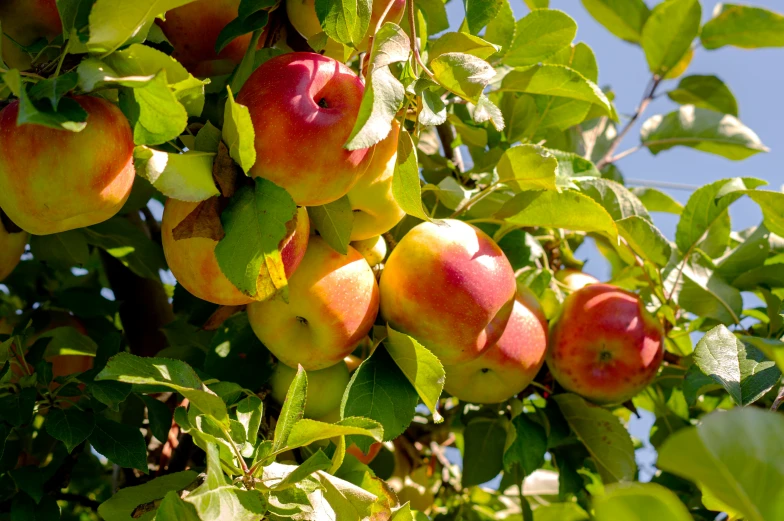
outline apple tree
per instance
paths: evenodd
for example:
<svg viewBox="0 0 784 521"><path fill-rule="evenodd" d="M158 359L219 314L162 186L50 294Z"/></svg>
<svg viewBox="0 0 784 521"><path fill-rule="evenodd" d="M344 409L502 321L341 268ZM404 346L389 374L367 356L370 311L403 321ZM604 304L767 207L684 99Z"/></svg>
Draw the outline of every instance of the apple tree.
<svg viewBox="0 0 784 521"><path fill-rule="evenodd" d="M688 72L694 54L784 46L784 15L749 5L721 4L708 18L697 0L581 0L585 9L610 33L638 49L651 74L638 107L616 107L612 87L603 84L593 49L577 39L576 21L544 0L525 0L526 15L516 19L519 0L464 0L462 23L450 27L445 0L0 0L0 520L414 520L779 521L784 519L784 385L784 192L767 185L776 172L716 180L695 190L684 205L658 189L626 187L622 159L632 153L657 155L677 146L739 162L768 148L740 119L731 81ZM728 208L743 197L759 205L763 221L750 229L733 229ZM594 243L612 270L604 283L583 272L582 245ZM655 471L641 474L636 450L655 448ZM662 234L654 217L666 212L679 220L673 236ZM650 102L663 95L672 102L668 113L650 114ZM640 125L639 145L620 150Z"/></svg>

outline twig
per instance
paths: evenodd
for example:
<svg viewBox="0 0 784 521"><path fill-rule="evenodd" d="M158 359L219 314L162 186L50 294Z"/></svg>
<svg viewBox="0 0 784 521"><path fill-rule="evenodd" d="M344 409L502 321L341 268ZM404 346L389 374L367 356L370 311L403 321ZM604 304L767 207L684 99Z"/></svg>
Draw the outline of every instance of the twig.
<svg viewBox="0 0 784 521"><path fill-rule="evenodd" d="M680 183L665 182L659 181L627 178L625 181L629 185L636 185L646 187L655 187L667 189L690 191L692 192L698 190L699 186Z"/></svg>
<svg viewBox="0 0 784 521"><path fill-rule="evenodd" d="M518 494L523 521L533 521L533 514L530 505L524 495L523 487L524 481L524 474L521 478L520 473L519 464L515 466L514 472L515 476L515 480L518 486Z"/></svg>
<svg viewBox="0 0 784 521"><path fill-rule="evenodd" d="M396 0L389 0L373 31L369 36L367 49L362 57L360 65L360 72L365 71L365 62L372 53L373 43L376 35L379 31ZM367 73L363 74L367 79Z"/></svg>
<svg viewBox="0 0 784 521"><path fill-rule="evenodd" d="M410 0L407 2L408 12L408 19L410 27L410 34L411 38L410 43L412 52L415 60L414 69L415 74L417 74L416 64L418 64L427 75L434 81L436 81L434 74L431 72L423 62L421 58L417 36L416 27L416 14L415 0Z"/></svg>
<svg viewBox="0 0 784 521"><path fill-rule="evenodd" d="M459 173L462 174L464 170L464 164L460 150L457 148L452 148L452 144L455 138L454 129L448 122L437 126L436 130L443 147L445 157L451 161Z"/></svg>
<svg viewBox="0 0 784 521"><path fill-rule="evenodd" d="M775 400L771 407L771 411L777 411L781 404L784 403L784 385L782 385L777 396Z"/></svg>

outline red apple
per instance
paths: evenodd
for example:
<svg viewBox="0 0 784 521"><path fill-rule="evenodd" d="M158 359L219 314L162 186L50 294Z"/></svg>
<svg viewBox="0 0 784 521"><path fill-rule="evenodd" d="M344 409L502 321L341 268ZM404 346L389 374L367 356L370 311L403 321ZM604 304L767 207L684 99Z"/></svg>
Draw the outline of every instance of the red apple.
<svg viewBox="0 0 784 521"><path fill-rule="evenodd" d="M0 205L12 221L24 230L37 235L51 234L100 223L114 216L121 208L130 194L135 175L132 155L134 147L130 125L120 109L104 99L90 96L80 96L73 99L88 113L87 126L80 132L56 129L34 124L16 125L19 102L14 101L0 112Z"/></svg>
<svg viewBox="0 0 784 521"><path fill-rule="evenodd" d="M555 379L566 389L597 403L618 403L628 400L644 389L655 378L663 357L663 332L660 322L647 311L639 296L608 284L591 284L573 293L565 300L560 314L551 331L550 346L547 357L547 364Z"/></svg>
<svg viewBox="0 0 784 521"><path fill-rule="evenodd" d="M20 49L19 45L29 46L42 38L50 41L63 32L61 21L55 0L0 0L0 22L2 26L3 35L1 44L3 61L11 68L28 69L31 64L30 56Z"/></svg>
<svg viewBox="0 0 784 521"><path fill-rule="evenodd" d="M313 53L289 53L274 58L261 65L246 82L237 97L237 102L248 107L255 131L256 162L249 174L268 179L287 190L298 205L310 206L327 204L344 196L365 171L372 154L370 149L350 151L343 147L351 132L358 114L364 87L362 80L348 67L332 59Z"/></svg>
<svg viewBox="0 0 784 521"><path fill-rule="evenodd" d="M407 233L388 257L380 282L381 308L382 317L395 329L411 335L438 356L444 365L454 365L474 359L498 341L512 311L516 287L513 269L498 245L482 231L464 222L451 219L437 222L419 224Z"/></svg>

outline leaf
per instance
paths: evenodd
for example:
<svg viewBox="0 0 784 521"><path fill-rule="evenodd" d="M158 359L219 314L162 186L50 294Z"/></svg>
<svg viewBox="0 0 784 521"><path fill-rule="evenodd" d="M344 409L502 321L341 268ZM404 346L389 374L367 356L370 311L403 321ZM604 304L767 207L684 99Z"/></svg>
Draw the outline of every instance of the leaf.
<svg viewBox="0 0 784 521"><path fill-rule="evenodd" d="M629 434L613 414L599 407L591 405L577 395L567 393L556 395L554 398L567 422L588 451L593 459L604 483L610 483L633 480L636 472L636 466L634 456L634 448Z"/></svg>
<svg viewBox="0 0 784 521"><path fill-rule="evenodd" d="M663 486L653 483L625 483L613 485L607 489L607 493L596 498L595 507L596 512L595 517L596 521L614 521L622 519L634 519L638 521L656 521L665 519L669 521L692 521L692 517L686 507L675 493Z"/></svg>
<svg viewBox="0 0 784 521"><path fill-rule="evenodd" d="M372 0L316 0L315 5L317 17L325 33L332 39L340 43L357 47L363 39L369 28L372 5Z"/></svg>
<svg viewBox="0 0 784 521"><path fill-rule="evenodd" d="M56 112L51 106L47 100L31 101L27 93L27 87L19 89L19 111L17 117L17 125L28 124L37 124L60 130L66 130L74 132L80 132L86 127L87 113L73 98L65 98L61 100ZM4 79L7 85L10 73L4 74Z"/></svg>
<svg viewBox="0 0 784 521"><path fill-rule="evenodd" d="M293 471L277 483L272 486L273 489L280 489L295 485L315 472L321 470L326 470L330 468L332 464L332 460L320 449L309 457Z"/></svg>
<svg viewBox="0 0 784 521"><path fill-rule="evenodd" d="M447 119L447 111L444 102L438 93L430 89L425 89L421 92L422 106L418 118L419 122L424 126L436 126L445 123Z"/></svg>
<svg viewBox="0 0 784 521"><path fill-rule="evenodd" d="M516 31L516 25L515 16L510 4L509 0L502 0L499 10L496 16L488 22L483 38L487 41L501 48L497 53L491 56L491 58L502 58L508 50L514 39Z"/></svg>
<svg viewBox="0 0 784 521"><path fill-rule="evenodd" d="M650 10L643 0L582 0L582 4L592 17L618 38L634 43L639 43L642 37L643 28L650 14Z"/></svg>
<svg viewBox="0 0 784 521"><path fill-rule="evenodd" d="M92 396L99 402L104 404L112 410L118 412L120 406L128 397L132 390L132 386L124 383L111 381L92 381L87 384L87 389Z"/></svg>
<svg viewBox="0 0 784 521"><path fill-rule="evenodd" d="M491 43L477 36L461 32L446 32L433 42L429 44L428 51L428 59L431 61L441 55L450 52L458 52L473 55L483 60L487 60L491 56L497 52L497 48Z"/></svg>
<svg viewBox="0 0 784 521"><path fill-rule="evenodd" d="M496 131L500 132L504 130L505 124L502 113L498 107L483 93L480 97L478 102L475 107L472 115L475 122L480 124L485 122L490 121Z"/></svg>
<svg viewBox="0 0 784 521"><path fill-rule="evenodd" d="M350 201L346 195L339 199L330 203L319 206L312 206L307 208L308 213L315 228L331 248L343 255L348 254L348 247L353 226L354 216Z"/></svg>
<svg viewBox="0 0 784 521"><path fill-rule="evenodd" d="M78 80L78 74L73 71L62 75L46 79L38 82L29 89L29 95L34 99L45 99L49 101L53 109L56 111L60 100L66 93L76 87Z"/></svg>
<svg viewBox="0 0 784 521"><path fill-rule="evenodd" d="M703 418L699 426L683 429L671 435L660 449L657 466L680 477L693 481L706 493L721 500L729 508L740 513L740 517L749 521L762 521L780 519L784 514L784 503L779 485L784 479L784 449L780 442L784 432L784 420L779 414L755 408L738 408L728 411L717 411Z"/></svg>
<svg viewBox="0 0 784 521"><path fill-rule="evenodd" d="M513 70L504 77L500 90L504 91L523 92L590 102L598 107L605 115L613 116L613 109L605 94L593 83L574 70L566 66L550 64L541 64L522 70Z"/></svg>
<svg viewBox="0 0 784 521"><path fill-rule="evenodd" d="M155 521L201 521L193 505L181 499L177 492L173 491L167 492L156 511L155 517Z"/></svg>
<svg viewBox="0 0 784 521"><path fill-rule="evenodd" d="M465 20L471 34L478 34L489 22L495 18L499 11L501 6L501 0L462 0L465 6L466 14Z"/></svg>
<svg viewBox="0 0 784 521"><path fill-rule="evenodd" d="M161 70L152 80L143 86L133 89L133 100L135 104L132 117L129 117L134 131L134 144L139 145L159 145L174 139L183 132L187 124L188 115L184 106L178 101L168 85L167 74L165 70Z"/></svg>
<svg viewBox="0 0 784 521"><path fill-rule="evenodd" d="M761 152L767 152L768 148L762 144L758 136L733 116L720 114L713 111L688 105L666 115L656 115L647 120L641 128L641 141L654 155L678 145L690 147L701 151L719 155L732 160L741 160Z"/></svg>
<svg viewBox="0 0 784 521"><path fill-rule="evenodd" d="M161 476L137 486L122 488L98 507L98 514L104 519L110 519L118 521L133 521L132 513L140 505L152 502L165 496L168 491L178 491L186 488L197 479L198 473L191 470L187 470Z"/></svg>
<svg viewBox="0 0 784 521"><path fill-rule="evenodd" d="M308 419L302 419L295 423L290 432L286 446L290 448L296 448L308 445L316 441L325 440L338 436L346 436L351 435L369 437L378 442L385 438L384 430L379 422L368 418L360 417L347 417L335 423L329 423Z"/></svg>
<svg viewBox="0 0 784 521"><path fill-rule="evenodd" d="M119 8L114 0L97 0L91 9L89 17L90 35L87 45L90 52L108 54L122 46L125 42L135 36L156 17L172 9L189 3L194 0L142 0L131 3L125 3Z"/></svg>
<svg viewBox="0 0 784 521"><path fill-rule="evenodd" d="M657 189L645 187L630 188L630 190L643 204L649 212L660 212L669 213L677 215L681 214L684 206L674 199L668 194Z"/></svg>
<svg viewBox="0 0 784 521"><path fill-rule="evenodd" d="M608 179L596 178L589 178L578 181L578 185L581 192L589 196L604 207L614 220L619 220L634 216L638 216L646 220L650 220L647 211L640 201L625 187L621 184Z"/></svg>
<svg viewBox="0 0 784 521"><path fill-rule="evenodd" d="M167 442L172 423L173 413L165 403L150 396L146 395L139 396L143 401L147 409L147 415L151 432L153 436L163 443Z"/></svg>
<svg viewBox="0 0 784 521"><path fill-rule="evenodd" d="M576 186L572 178L577 177L601 177L601 173L597 169L593 162L574 153L555 149L545 149L548 153L557 159L558 163L556 171L556 185L563 188Z"/></svg>
<svg viewBox="0 0 784 521"><path fill-rule="evenodd" d="M56 500L52 497L48 495L44 496L38 504L26 494L16 494L11 504L10 521L52 521L59 520L61 512Z"/></svg>
<svg viewBox="0 0 784 521"><path fill-rule="evenodd" d="M216 195L220 195L212 176L214 153L191 151L183 153L168 153L141 146L134 149L134 163L137 175L145 178L149 181L162 193L167 196L178 200L195 202L205 200Z"/></svg>
<svg viewBox="0 0 784 521"><path fill-rule="evenodd" d="M672 248L669 242L661 231L649 220L639 216L632 216L616 221L620 235L624 238L635 253L643 259L661 267L665 266L669 262L672 252Z"/></svg>
<svg viewBox="0 0 784 521"><path fill-rule="evenodd" d="M83 232L77 229L43 236L30 236L30 246L31 252L36 259L42 262L51 264L58 267L84 266L89 260L89 250L86 238Z"/></svg>
<svg viewBox="0 0 784 521"><path fill-rule="evenodd" d="M726 324L737 323L742 309L742 298L740 292L725 281L708 268L698 263L690 262L684 267L682 275L683 284L677 296L678 304L688 311L694 313L698 316L712 318Z"/></svg>
<svg viewBox="0 0 784 521"><path fill-rule="evenodd" d="M50 411L46 418L44 425L48 434L54 438L64 443L69 453L77 446L89 437L93 430L95 423L94 414L81 411L74 408L66 409L59 409L55 408Z"/></svg>
<svg viewBox="0 0 784 521"><path fill-rule="evenodd" d="M695 349L694 356L695 363L705 375L709 376L726 390L738 406L748 405L759 399L777 383L781 377L781 373L772 361L766 360L759 351L753 348L748 350L744 344L724 326L720 325L708 331L698 343Z"/></svg>
<svg viewBox="0 0 784 521"><path fill-rule="evenodd" d="M33 418L33 413L37 395L37 391L35 387L28 387L20 389L18 393L8 394L0 397L0 415L3 419L14 427L20 427L31 422Z"/></svg>
<svg viewBox="0 0 784 521"><path fill-rule="evenodd" d="M497 166L499 181L503 182L519 191L534 190L556 190L556 170L559 163L548 151L537 145L524 144L507 149L501 157Z"/></svg>
<svg viewBox="0 0 784 521"><path fill-rule="evenodd" d="M191 403L204 413L212 416L219 422L225 421L228 417L224 402L216 395L207 389L190 366L183 361L160 358L147 358L137 356L122 352L110 358L105 368L94 378L98 381L105 380L113 380L138 385L163 385L176 391L189 399Z"/></svg>
<svg viewBox="0 0 784 521"><path fill-rule="evenodd" d="M741 338L743 342L752 346L764 353L767 358L776 362L776 364L780 371L784 371L784 342L777 340L757 337L743 336Z"/></svg>
<svg viewBox="0 0 784 521"><path fill-rule="evenodd" d="M260 383L265 381L272 375L272 361L268 351L258 339L253 331L249 322L247 313L237 313L223 321L217 328L209 343L204 364L210 375L224 382L233 382L249 389L256 389ZM238 309L230 310L236 313Z"/></svg>
<svg viewBox="0 0 784 521"><path fill-rule="evenodd" d="M573 69L581 74L587 79L595 83L598 81L598 66L595 55L591 47L583 42L578 43L564 48L546 60L545 63L564 65Z"/></svg>
<svg viewBox="0 0 784 521"><path fill-rule="evenodd" d="M667 94L670 99L682 105L693 105L697 107L715 111L724 114L728 114L737 117L738 113L737 101L727 85L715 76L705 75L693 75L682 78L676 89L671 90Z"/></svg>
<svg viewBox="0 0 784 521"><path fill-rule="evenodd" d="M524 475L529 476L544 464L545 453L547 452L547 435L543 426L529 418L528 414L520 414L511 421L515 434L513 442L506 447L503 458L504 467L508 473L515 464L519 465Z"/></svg>
<svg viewBox="0 0 784 521"><path fill-rule="evenodd" d="M780 192L753 190L748 190L744 193L759 205L764 217L764 223L768 230L779 236L784 237L784 193Z"/></svg>
<svg viewBox="0 0 784 521"><path fill-rule="evenodd" d="M202 201L178 224L172 230L172 235L175 240L182 240L192 238L206 238L217 242L221 240L226 236L220 218L223 205L221 199L214 197L209 199Z"/></svg>
<svg viewBox="0 0 784 521"><path fill-rule="evenodd" d="M732 280L732 285L741 290L749 291L761 287L775 288L784 287L784 264L778 263L755 267L748 270Z"/></svg>
<svg viewBox="0 0 784 521"><path fill-rule="evenodd" d="M124 467L137 469L148 474L146 444L142 435L137 427L122 424L106 419L101 416L95 416L95 426L89 437L90 442L95 450L117 465Z"/></svg>
<svg viewBox="0 0 784 521"><path fill-rule="evenodd" d="M494 418L478 417L471 420L466 426L463 434L464 442L464 449L462 483L463 487L467 487L481 484L491 480L499 474L503 468L504 449L507 437L506 419L498 417Z"/></svg>
<svg viewBox="0 0 784 521"><path fill-rule="evenodd" d="M294 425L300 421L303 417L308 385L307 376L305 371L302 366L298 366L296 374L289 387L276 425L272 450L277 451L287 446L289 437Z"/></svg>
<svg viewBox="0 0 784 521"><path fill-rule="evenodd" d="M114 85L133 88L143 86L147 84L154 78L154 74L137 76L136 75L124 77L105 62L96 58L86 58L80 62L77 68L77 72L79 79L79 84L85 92L91 92L98 88L108 85Z"/></svg>
<svg viewBox="0 0 784 521"><path fill-rule="evenodd" d="M571 17L562 11L549 9L536 9L517 22L514 40L503 59L504 64L513 67L518 67L534 65L548 58L560 50L570 45L576 34L577 24Z"/></svg>
<svg viewBox="0 0 784 521"><path fill-rule="evenodd" d="M247 174L256 161L255 132L249 111L246 106L236 103L230 88L228 88L228 96L224 111L224 124L222 132L222 137L228 148L231 156Z"/></svg>
<svg viewBox="0 0 784 521"><path fill-rule="evenodd" d="M662 77L678 64L691 47L692 41L698 36L701 16L701 7L698 0L666 0L653 9L643 28L640 43L645 53L650 72Z"/></svg>
<svg viewBox="0 0 784 521"><path fill-rule="evenodd" d="M426 221L430 221L429 217L425 212L422 205L420 180L416 149L410 134L402 129L399 134L396 163L392 184L392 190L394 198L398 205L408 214Z"/></svg>
<svg viewBox="0 0 784 521"><path fill-rule="evenodd" d="M784 15L766 9L744 5L718 3L713 17L704 25L700 36L703 46L709 50L716 49L728 45L746 49L769 47L784 47Z"/></svg>
<svg viewBox="0 0 784 521"><path fill-rule="evenodd" d="M497 72L485 61L472 55L458 52L449 52L441 55L429 63L436 80L441 86L468 101L477 103L485 88Z"/></svg>
<svg viewBox="0 0 784 521"><path fill-rule="evenodd" d="M506 202L495 217L504 218L509 222L522 226L536 226L558 228L589 232L602 232L612 237L616 237L618 233L617 227L612 218L603 207L588 196L574 191L555 192L551 191L522 192Z"/></svg>
<svg viewBox="0 0 784 521"><path fill-rule="evenodd" d="M431 410L435 424L444 420L438 412L437 406L445 381L445 372L441 363L435 355L413 338L405 334L396 331L387 324L387 336L384 343L388 353L414 388L424 404Z"/></svg>
<svg viewBox="0 0 784 521"><path fill-rule="evenodd" d="M263 403L256 395L246 397L237 404L236 411L237 419L243 426L245 430L247 440L250 444L255 445L257 440L259 430L263 415Z"/></svg>
<svg viewBox="0 0 784 521"><path fill-rule="evenodd" d="M41 334L38 338L51 338L44 352L44 357L48 357L62 355L80 355L95 356L98 346L90 337L71 326L61 326L47 331Z"/></svg>

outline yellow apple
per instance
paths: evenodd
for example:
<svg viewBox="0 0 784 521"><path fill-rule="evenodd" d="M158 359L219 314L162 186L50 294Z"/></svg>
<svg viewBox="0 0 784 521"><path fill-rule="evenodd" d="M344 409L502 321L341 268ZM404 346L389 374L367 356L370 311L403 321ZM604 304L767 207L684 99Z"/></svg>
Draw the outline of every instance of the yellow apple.
<svg viewBox="0 0 784 521"><path fill-rule="evenodd" d="M599 283L599 280L592 276L575 269L564 269L556 272L555 277L558 281L565 285L570 291L576 291L590 284L594 284Z"/></svg>
<svg viewBox="0 0 784 521"><path fill-rule="evenodd" d="M335 411L339 411L342 397L350 378L347 365L342 361L334 365L320 370L306 371L308 384L305 411L305 416L309 418L322 418ZM276 367L270 379L271 395L276 402L282 405L292 381L296 374L296 370L284 364L279 362Z"/></svg>
<svg viewBox="0 0 784 521"><path fill-rule="evenodd" d="M350 244L361 253L371 267L381 264L386 256L387 252L387 246L383 237L377 236L369 239L353 242Z"/></svg>
<svg viewBox="0 0 784 521"><path fill-rule="evenodd" d="M29 235L25 232L21 232L9 233L6 229L0 222L0 281L6 278L15 268L19 263L26 246Z"/></svg>

